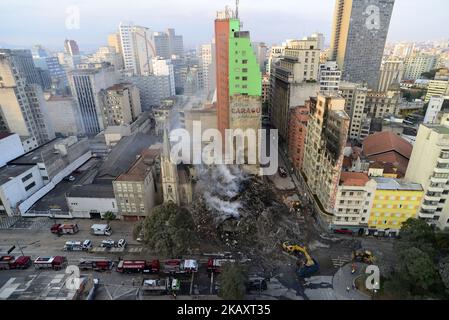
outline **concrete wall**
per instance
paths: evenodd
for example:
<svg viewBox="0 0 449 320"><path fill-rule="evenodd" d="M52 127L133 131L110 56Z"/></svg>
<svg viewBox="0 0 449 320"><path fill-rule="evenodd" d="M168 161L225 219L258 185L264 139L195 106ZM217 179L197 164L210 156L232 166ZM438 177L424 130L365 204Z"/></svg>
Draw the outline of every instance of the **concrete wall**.
<svg viewBox="0 0 449 320"><path fill-rule="evenodd" d="M84 197L80 198L76 197L67 197L68 206L72 216L75 218L90 218L90 213L100 213L102 217L106 212L110 211L116 214L118 213L117 204L115 198L96 198Z"/></svg>
<svg viewBox="0 0 449 320"><path fill-rule="evenodd" d="M20 138L17 134L13 134L0 140L0 167L4 166L8 162L24 154L24 149Z"/></svg>

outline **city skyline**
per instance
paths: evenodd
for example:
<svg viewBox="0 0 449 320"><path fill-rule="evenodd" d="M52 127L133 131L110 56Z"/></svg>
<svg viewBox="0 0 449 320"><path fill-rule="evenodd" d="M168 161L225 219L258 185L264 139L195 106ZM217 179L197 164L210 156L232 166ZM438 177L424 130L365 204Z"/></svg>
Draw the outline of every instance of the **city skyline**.
<svg viewBox="0 0 449 320"><path fill-rule="evenodd" d="M155 31L163 30L169 27L175 28L184 37L187 48L192 48L200 44L209 42L213 36L213 22L216 12L226 5L234 8L234 1L222 0L213 2L198 0L175 4L175 0L167 0L162 3L142 2L135 0L128 1L124 11L119 1L110 1L106 4L103 0L93 2L83 1L72 2L66 1L57 2L46 0L30 1L26 0L19 3L15 1L7 1L2 4L4 8L0 14L0 47L30 47L35 44L41 44L51 49L60 49L65 38L76 39L82 51L89 51L106 44L107 35L117 29L120 21L131 21ZM333 11L335 2L331 0L313 3L305 0L283 0L280 4L265 0L257 1L258 7L254 7L254 0L240 1L239 12L245 26L250 29L253 41L261 41L271 44L279 44L288 38L300 38L314 32L322 32L325 36L325 43L329 45ZM439 23L449 9L449 2L442 0L429 0L426 6L415 10L420 0L396 0L387 41L389 42L437 40L447 37L448 31ZM80 11L80 29L69 30L65 27L66 9L76 5ZM103 12L102 23L98 23L98 12ZM32 28L23 21L35 21ZM420 23L408 23L420 19ZM290 10L295 7L302 10ZM266 23L271 20L276 23ZM408 24L406 29L403 24Z"/></svg>

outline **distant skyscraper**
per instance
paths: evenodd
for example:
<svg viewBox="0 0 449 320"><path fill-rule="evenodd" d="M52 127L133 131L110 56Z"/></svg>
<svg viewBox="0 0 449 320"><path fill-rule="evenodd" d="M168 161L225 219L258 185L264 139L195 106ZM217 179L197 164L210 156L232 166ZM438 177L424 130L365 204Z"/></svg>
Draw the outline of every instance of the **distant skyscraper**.
<svg viewBox="0 0 449 320"><path fill-rule="evenodd" d="M225 129L251 129L258 130L261 126L261 113L262 77L261 72L251 45L249 31L240 31L240 21L235 13L227 8L224 12L218 12L215 24L216 57L217 95L217 116L218 128L224 138L225 136Z"/></svg>
<svg viewBox="0 0 449 320"><path fill-rule="evenodd" d="M331 46L331 60L336 60L343 73L343 80L360 83L365 81L371 89L377 88L381 63L390 22L395 0L336 0L332 33Z"/></svg>
<svg viewBox="0 0 449 320"><path fill-rule="evenodd" d="M175 89L174 67L170 60L165 59L161 58L157 57L159 58L153 58L152 62L152 66L153 74L156 76L169 76L170 82L170 96L174 96L176 94Z"/></svg>
<svg viewBox="0 0 449 320"><path fill-rule="evenodd" d="M75 40L65 40L64 44L65 52L71 56L76 56L80 55L79 47L78 46Z"/></svg>
<svg viewBox="0 0 449 320"><path fill-rule="evenodd" d="M404 65L402 61L392 60L394 61L383 61L380 72L379 85L376 91L383 92L387 91L392 84L399 84L402 80L404 73Z"/></svg>
<svg viewBox="0 0 449 320"><path fill-rule="evenodd" d="M40 145L56 137L52 127L42 89L39 83L39 76L32 59L30 50L16 50L0 49L0 125L2 130L13 132L25 137L34 137Z"/></svg>
<svg viewBox="0 0 449 320"><path fill-rule="evenodd" d="M208 93L215 90L216 75L215 74L215 62L216 58L215 49L215 40L213 43L201 45L199 54L201 74L200 79L200 85L203 90Z"/></svg>
<svg viewBox="0 0 449 320"><path fill-rule="evenodd" d="M139 26L135 26L131 24L120 23L119 28L122 52L125 70L129 71L137 75L151 74L152 58L157 55L154 44L153 32L148 28Z"/></svg>
<svg viewBox="0 0 449 320"><path fill-rule="evenodd" d="M156 52L158 56L168 59L170 59L172 55L176 55L181 56L184 54L183 41L183 37L180 35L176 35L174 29L168 29L164 32L154 32L154 39Z"/></svg>

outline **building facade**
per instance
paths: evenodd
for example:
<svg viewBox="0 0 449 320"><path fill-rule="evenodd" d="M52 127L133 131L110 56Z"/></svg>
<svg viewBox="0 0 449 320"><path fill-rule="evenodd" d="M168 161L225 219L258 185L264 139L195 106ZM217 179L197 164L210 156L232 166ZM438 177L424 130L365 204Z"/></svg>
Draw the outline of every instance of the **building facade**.
<svg viewBox="0 0 449 320"><path fill-rule="evenodd" d="M301 170L303 162L304 154L305 143L307 135L307 123L309 119L309 113L310 109L316 108L316 99L312 98L305 102L304 106L300 106L290 109L289 131L288 148L288 154L291 162L296 170Z"/></svg>
<svg viewBox="0 0 449 320"><path fill-rule="evenodd" d="M342 72L342 76L343 80L351 82L362 83L366 82L369 88L373 89L377 88L381 63L387 36L394 4L395 0L372 0L368 1L356 0L336 0L335 5L332 31L331 42L331 60L336 60Z"/></svg>
<svg viewBox="0 0 449 320"><path fill-rule="evenodd" d="M308 123L303 164L303 170L307 183L313 194L317 196L324 209L329 212L333 212L336 199L337 190L344 156L343 152L347 141L350 119L344 110L345 104L345 100L339 96L334 96L319 94L317 100L316 107L310 109L310 119Z"/></svg>
<svg viewBox="0 0 449 320"><path fill-rule="evenodd" d="M418 133L406 173L405 179L410 182L420 183L424 190L424 197L419 212L419 217L424 220L442 230L449 228L449 203L448 199L449 191L449 127L441 123L436 125L420 125Z"/></svg>
<svg viewBox="0 0 449 320"><path fill-rule="evenodd" d="M377 89L377 91L381 92L385 92L389 89L392 84L400 84L404 75L404 65L403 61L388 60L390 61L383 61L381 66L380 73L379 83Z"/></svg>
<svg viewBox="0 0 449 320"><path fill-rule="evenodd" d="M77 101L74 97L68 96L50 96L47 100L47 105L49 112L51 122L56 133L66 136L76 135L84 133L84 129L83 124L81 120L81 116L79 112L79 107Z"/></svg>
<svg viewBox="0 0 449 320"><path fill-rule="evenodd" d="M404 76L404 80L416 80L420 78L422 73L427 72L435 68L437 61L437 57L433 55L422 53L415 53L405 59L404 63L405 67Z"/></svg>
<svg viewBox="0 0 449 320"><path fill-rule="evenodd" d="M320 89L321 92L328 93L337 92L339 88L341 76L341 72L338 67L337 61L328 61L324 64L320 65L319 75Z"/></svg>

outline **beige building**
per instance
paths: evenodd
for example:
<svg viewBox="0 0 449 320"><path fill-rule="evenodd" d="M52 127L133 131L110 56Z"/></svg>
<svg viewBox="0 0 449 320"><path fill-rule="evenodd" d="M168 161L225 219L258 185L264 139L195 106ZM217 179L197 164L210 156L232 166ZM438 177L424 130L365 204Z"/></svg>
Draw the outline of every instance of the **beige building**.
<svg viewBox="0 0 449 320"><path fill-rule="evenodd" d="M318 94L316 108L311 108L310 113L310 119L308 123L307 134L303 164L303 170L307 183L311 190L318 198L325 210L332 213L334 209L344 155L344 151L348 135L349 125L350 118L344 110L345 106L345 100L339 96Z"/></svg>
<svg viewBox="0 0 449 320"><path fill-rule="evenodd" d="M401 97L400 91L390 90L386 92L368 91L366 99L365 108L364 112L374 118L383 118L389 115L397 115L399 111L399 105Z"/></svg>
<svg viewBox="0 0 449 320"><path fill-rule="evenodd" d="M368 91L367 88L359 84L352 83L346 82L341 82L339 88L339 92L342 97L345 98L345 112L349 115L351 120L350 125L349 134L349 138L355 140L361 140L362 136L362 129L367 118L367 114L365 112L365 107L366 99Z"/></svg>
<svg viewBox="0 0 449 320"><path fill-rule="evenodd" d="M429 102L432 97L437 96L442 96L449 95L449 80L433 80L429 82L427 92L425 99L425 102Z"/></svg>
<svg viewBox="0 0 449 320"><path fill-rule="evenodd" d="M109 47L113 47L115 50L115 52L121 54L122 52L121 41L120 37L120 33L116 32L115 33L109 34L108 37L107 41Z"/></svg>
<svg viewBox="0 0 449 320"><path fill-rule="evenodd" d="M367 173L347 172L342 172L340 178L334 211L334 216L332 220L332 229L347 228L355 228L355 229L367 227L376 189L376 182L368 177Z"/></svg>
<svg viewBox="0 0 449 320"><path fill-rule="evenodd" d="M159 177L158 170L160 163L160 149L147 149L142 152L140 156L125 173L122 174L113 181L114 193L118 208L118 211L123 220L133 221L145 218L156 205L160 204L161 193L160 186L158 188L158 181Z"/></svg>
<svg viewBox="0 0 449 320"><path fill-rule="evenodd" d="M0 130L8 132L14 132L24 137L35 137L39 145L54 139L55 135L51 122L47 106L41 87L31 80L31 76L37 72L32 61L31 54L24 50L0 50Z"/></svg>
<svg viewBox="0 0 449 320"><path fill-rule="evenodd" d="M68 136L82 134L84 131L79 110L76 99L70 96L50 96L47 100L47 106L49 111L50 119L54 128L55 132L63 135L64 136Z"/></svg>
<svg viewBox="0 0 449 320"><path fill-rule="evenodd" d="M139 91L137 87L128 83L122 83L120 84L116 84L104 90L100 91L102 106L103 119L104 127L111 126L130 124L142 113L140 101Z"/></svg>
<svg viewBox="0 0 449 320"><path fill-rule="evenodd" d="M381 66L380 73L379 84L376 90L380 92L385 92L389 90L391 84L400 84L402 80L404 73L404 65L403 61L395 60L389 60L387 61L383 61Z"/></svg>
<svg viewBox="0 0 449 320"><path fill-rule="evenodd" d="M416 80L420 78L422 73L430 71L436 67L437 60L437 56L423 53L419 53L417 52L406 58L404 62L405 69L404 74L404 80Z"/></svg>
<svg viewBox="0 0 449 320"><path fill-rule="evenodd" d="M425 220L430 224L435 226L443 230L449 228L449 203L448 199L449 193L449 127L445 124L439 125L420 125L417 137L408 166L405 178L407 181L420 183L424 190L424 196L419 213L419 217Z"/></svg>

